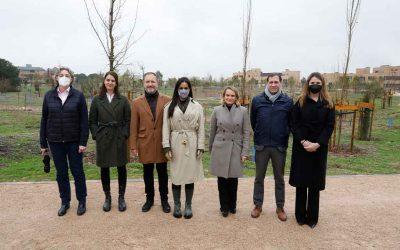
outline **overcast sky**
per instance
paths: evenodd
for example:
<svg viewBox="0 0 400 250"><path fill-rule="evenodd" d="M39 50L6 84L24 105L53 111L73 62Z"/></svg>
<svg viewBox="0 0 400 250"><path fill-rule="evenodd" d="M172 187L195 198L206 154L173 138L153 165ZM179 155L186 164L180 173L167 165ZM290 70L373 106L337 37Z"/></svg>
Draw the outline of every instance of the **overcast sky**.
<svg viewBox="0 0 400 250"><path fill-rule="evenodd" d="M138 36L146 31L144 35L133 48L127 61L129 69L139 74L139 64L144 64L146 71L160 70L165 77L178 76L205 76L210 74L217 78L230 76L242 67L242 36L243 0L141 0L139 7L139 15L135 34ZM342 68L346 41L345 28L345 0L280 0L253 0L253 19L249 68L261 68L263 72L281 71L285 69L300 70L303 77L312 71L331 72ZM46 68L61 65L69 66L77 73L107 72L107 60L102 49L89 24L83 0L1 0L0 9L0 58L6 59L19 66L29 64ZM350 70L354 71L356 67L379 66L383 64L400 65L400 0L363 0L359 20L354 37L353 53ZM134 16L136 1L128 0L120 34L126 34ZM109 0L94 0L105 8Z"/></svg>

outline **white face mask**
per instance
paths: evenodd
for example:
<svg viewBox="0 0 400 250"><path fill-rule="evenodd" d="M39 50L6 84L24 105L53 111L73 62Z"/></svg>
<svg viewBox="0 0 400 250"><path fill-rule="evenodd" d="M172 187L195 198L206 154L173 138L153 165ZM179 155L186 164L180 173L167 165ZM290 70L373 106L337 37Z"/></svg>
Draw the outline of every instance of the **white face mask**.
<svg viewBox="0 0 400 250"><path fill-rule="evenodd" d="M65 76L61 77L59 77L58 80L59 85L63 87L65 87L69 86L71 81L70 78L69 78Z"/></svg>

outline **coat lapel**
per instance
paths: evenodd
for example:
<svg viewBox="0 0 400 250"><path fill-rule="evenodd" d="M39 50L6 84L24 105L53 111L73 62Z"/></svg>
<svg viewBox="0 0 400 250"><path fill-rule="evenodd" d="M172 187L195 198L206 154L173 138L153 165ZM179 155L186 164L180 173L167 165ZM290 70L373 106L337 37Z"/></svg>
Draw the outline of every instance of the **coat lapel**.
<svg viewBox="0 0 400 250"><path fill-rule="evenodd" d="M143 96L142 94L141 98L143 105L143 106L145 110L147 114L148 112L148 116L149 114L151 118L153 116L149 105L144 94Z"/></svg>
<svg viewBox="0 0 400 250"><path fill-rule="evenodd" d="M100 98L100 102L101 104L104 108L111 116L112 117L114 118L114 111L112 106L109 102L106 96ZM115 101L115 98L113 98L112 102Z"/></svg>
<svg viewBox="0 0 400 250"><path fill-rule="evenodd" d="M156 111L155 123L157 123L158 120L161 115L164 111L164 97L160 94L159 94L157 102Z"/></svg>

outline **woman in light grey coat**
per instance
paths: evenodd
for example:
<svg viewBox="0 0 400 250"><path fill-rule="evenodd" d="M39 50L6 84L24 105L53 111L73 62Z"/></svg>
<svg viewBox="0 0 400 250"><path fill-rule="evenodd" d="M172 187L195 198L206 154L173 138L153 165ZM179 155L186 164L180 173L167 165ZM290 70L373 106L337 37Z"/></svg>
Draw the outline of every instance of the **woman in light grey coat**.
<svg viewBox="0 0 400 250"><path fill-rule="evenodd" d="M229 213L236 213L237 188L238 184L238 177L242 177L243 162L248 158L249 147L250 125L247 108L240 106L238 91L233 87L228 86L224 90L222 96L222 105L215 107L211 119L209 145L209 150L211 153L211 164L210 169L212 174L218 177L218 185L220 205L220 210L223 216L227 217Z"/></svg>

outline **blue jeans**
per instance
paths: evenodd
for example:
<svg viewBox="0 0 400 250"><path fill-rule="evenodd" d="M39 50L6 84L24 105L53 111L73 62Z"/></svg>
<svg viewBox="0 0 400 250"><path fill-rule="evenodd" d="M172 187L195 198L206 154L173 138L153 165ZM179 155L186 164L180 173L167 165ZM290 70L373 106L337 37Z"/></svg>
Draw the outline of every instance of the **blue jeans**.
<svg viewBox="0 0 400 250"><path fill-rule="evenodd" d="M75 184L75 188L77 200L81 202L85 202L87 194L86 181L84 172L83 167L83 154L78 152L79 146L79 142L49 142L50 149L52 154L57 173L56 177L58 185L61 201L62 199L62 204L69 204L71 197L71 191L69 179L68 168L69 167L74 178Z"/></svg>

